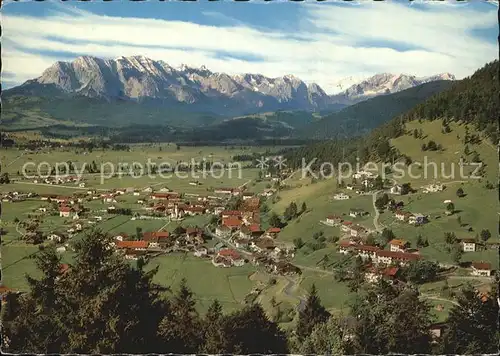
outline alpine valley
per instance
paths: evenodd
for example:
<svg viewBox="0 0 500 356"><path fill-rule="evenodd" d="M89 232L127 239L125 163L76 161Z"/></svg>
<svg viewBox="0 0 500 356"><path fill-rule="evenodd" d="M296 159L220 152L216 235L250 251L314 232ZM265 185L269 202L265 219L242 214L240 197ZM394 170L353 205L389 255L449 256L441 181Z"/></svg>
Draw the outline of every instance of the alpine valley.
<svg viewBox="0 0 500 356"><path fill-rule="evenodd" d="M149 132L153 126L156 139L170 139L174 136L183 140L191 140L206 134L217 140L284 138L316 138L326 121L335 128L338 119L343 135L356 135L362 133L358 128L371 129L399 114L446 88L456 79L452 74L445 73L422 78L403 74L378 74L333 95L328 95L318 84L305 82L292 75L270 78L260 74L237 74L215 73L205 67L195 68L184 65L175 68L163 61L156 61L143 56L121 57L113 60L84 56L70 62L56 62L38 77L3 92L3 114L2 129L7 131L38 130L57 136L77 136L93 130L104 132L109 136L120 135L125 131L146 131L145 137L152 137ZM321 135L337 135L336 129L329 129Z"/></svg>

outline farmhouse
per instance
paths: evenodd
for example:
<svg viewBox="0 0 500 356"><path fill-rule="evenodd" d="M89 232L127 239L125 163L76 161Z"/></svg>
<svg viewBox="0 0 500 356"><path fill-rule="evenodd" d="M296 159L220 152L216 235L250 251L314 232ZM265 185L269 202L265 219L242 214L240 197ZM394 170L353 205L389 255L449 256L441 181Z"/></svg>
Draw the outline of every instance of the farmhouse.
<svg viewBox="0 0 500 356"><path fill-rule="evenodd" d="M374 283L383 278L387 279L392 280L396 279L399 273L399 268L395 267L390 267L382 269L378 269L374 267L371 267L365 274L365 280L370 283Z"/></svg>
<svg viewBox="0 0 500 356"><path fill-rule="evenodd" d="M235 241L235 244L236 248L247 248L249 246L250 242L250 240L245 238L240 238Z"/></svg>
<svg viewBox="0 0 500 356"><path fill-rule="evenodd" d="M422 214L416 213L409 217L408 222L411 224L419 225L424 224L427 222L427 216L426 216Z"/></svg>
<svg viewBox="0 0 500 356"><path fill-rule="evenodd" d="M464 239L459 243L463 246L462 247L463 252L475 252L476 250L476 241L473 239Z"/></svg>
<svg viewBox="0 0 500 356"><path fill-rule="evenodd" d="M230 262L229 263L229 266L243 266L245 262L244 260L239 253L232 249L223 249L218 252L218 253L214 260L218 259L216 258L222 259L222 263L226 268L227 264L226 261Z"/></svg>
<svg viewBox="0 0 500 356"><path fill-rule="evenodd" d="M275 244L273 240L268 238L261 238L251 242L251 246L255 251L260 252L268 252L274 250L275 246Z"/></svg>
<svg viewBox="0 0 500 356"><path fill-rule="evenodd" d="M343 221L341 226L341 230L344 232L350 232L352 224L354 224L350 221Z"/></svg>
<svg viewBox="0 0 500 356"><path fill-rule="evenodd" d="M258 224L252 224L248 226L243 226L240 231L240 237L242 238L246 238L251 239L260 237L263 233L263 232Z"/></svg>
<svg viewBox="0 0 500 356"><path fill-rule="evenodd" d="M273 238L273 239L277 238L278 234L280 233L281 229L277 227L271 227L266 231L265 236L265 237L269 238Z"/></svg>
<svg viewBox="0 0 500 356"><path fill-rule="evenodd" d="M350 199L349 195L347 195L343 193L339 193L335 195L334 194L333 199L338 200L346 200Z"/></svg>
<svg viewBox="0 0 500 356"><path fill-rule="evenodd" d="M402 191L402 187L403 186L395 184L397 185L392 186L390 190L390 193L393 194L400 195Z"/></svg>
<svg viewBox="0 0 500 356"><path fill-rule="evenodd" d="M352 237L359 237L366 233L367 231L365 228L359 225L351 225L349 232Z"/></svg>
<svg viewBox="0 0 500 356"><path fill-rule="evenodd" d="M477 276L491 276L492 268L491 270L491 265L490 263L478 262L473 262L471 266L472 268L472 273L470 274Z"/></svg>
<svg viewBox="0 0 500 356"><path fill-rule="evenodd" d="M353 242L349 240L343 240L339 242L339 253L346 254L348 254L356 244Z"/></svg>
<svg viewBox="0 0 500 356"><path fill-rule="evenodd" d="M355 218L358 217L363 216L369 213L361 209L350 209L349 214L350 216Z"/></svg>
<svg viewBox="0 0 500 356"><path fill-rule="evenodd" d="M61 206L59 209L59 216L62 217L69 217L71 213L71 208L66 206Z"/></svg>
<svg viewBox="0 0 500 356"><path fill-rule="evenodd" d="M149 247L154 248L166 247L167 244L169 240L170 235L169 232L165 231L157 231L155 232L147 232L143 234L143 240L147 242Z"/></svg>
<svg viewBox="0 0 500 356"><path fill-rule="evenodd" d="M59 235L55 234L50 234L47 238L48 240L57 242L59 243L63 241L63 237Z"/></svg>
<svg viewBox="0 0 500 356"><path fill-rule="evenodd" d="M410 243L404 240L400 239L394 239L389 242L390 247L390 251L395 252L405 252L405 251L409 246L410 248Z"/></svg>
<svg viewBox="0 0 500 356"><path fill-rule="evenodd" d="M331 226L335 226L341 223L343 219L342 218L342 217L335 215L328 215L326 219L326 224Z"/></svg>
<svg viewBox="0 0 500 356"><path fill-rule="evenodd" d="M399 210L395 212L395 218L400 221L409 221L409 220L413 215L413 214Z"/></svg>

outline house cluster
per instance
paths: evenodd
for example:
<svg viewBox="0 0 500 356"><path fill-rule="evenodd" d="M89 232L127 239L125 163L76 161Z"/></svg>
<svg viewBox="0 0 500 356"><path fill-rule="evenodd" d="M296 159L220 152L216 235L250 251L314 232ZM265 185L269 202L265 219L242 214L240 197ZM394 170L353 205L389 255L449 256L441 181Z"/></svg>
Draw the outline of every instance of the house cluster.
<svg viewBox="0 0 500 356"><path fill-rule="evenodd" d="M160 193L152 193L150 196L151 203L145 209L155 215L162 215L169 216L174 220L180 220L187 216L204 215L202 214L212 213L216 214L224 209L224 200L222 197L214 195L203 196L199 194L191 194L187 193L182 195L180 193L172 192ZM140 203L146 204L146 199L141 199Z"/></svg>
<svg viewBox="0 0 500 356"><path fill-rule="evenodd" d="M343 233L348 234L352 238L362 238L366 236L369 232L366 228L349 220L345 220L342 216L338 215L330 215L322 222L326 225L339 227ZM353 217L357 217L362 216L368 213L360 209L350 209L349 216Z"/></svg>
<svg viewBox="0 0 500 356"><path fill-rule="evenodd" d="M4 202L21 202L26 200L27 199L35 197L37 195L34 193L23 193L15 191L11 192L7 192L1 195L1 201Z"/></svg>
<svg viewBox="0 0 500 356"><path fill-rule="evenodd" d="M78 184L81 188L85 187L85 183L80 181L82 180L79 177L75 176L50 176L48 177L38 177L33 180L34 185L35 184L41 184L39 183L45 184L58 185L63 184L74 183Z"/></svg>
<svg viewBox="0 0 500 356"><path fill-rule="evenodd" d="M355 254L365 260L371 259L374 264L378 266L385 265L385 266L396 265L404 265L412 261L421 259L421 256L417 249L412 252L408 252L405 241L403 240L392 240L390 243L390 250L385 250L375 246L359 244L349 240L342 240L339 245L339 252L345 254Z"/></svg>
<svg viewBox="0 0 500 356"><path fill-rule="evenodd" d="M142 256L152 253L161 253L175 251L198 251L205 242L205 236L202 229L197 227L187 227L183 233L177 234L172 234L166 231L151 231L143 233L140 240L130 240L128 235L123 233L115 236L112 246L123 253L125 258L135 260Z"/></svg>
<svg viewBox="0 0 500 356"><path fill-rule="evenodd" d="M263 229L260 224L260 214L259 209L260 201L258 197L250 197L243 200L242 207L238 210L225 210L220 212L220 222L215 229L215 237L226 240L237 249L245 251L248 256L251 263L263 266L271 272L276 273L286 273L297 270L288 265L287 260L293 257L294 247L282 246L275 241L282 229L274 227ZM213 261L214 265L235 266L241 265L241 260L231 257L234 255L222 256L216 255ZM231 259L235 261L230 262Z"/></svg>
<svg viewBox="0 0 500 356"><path fill-rule="evenodd" d="M368 283L375 283L381 279L385 279L391 281L397 280L400 274L400 268L393 266L387 267L383 267L370 265L364 275L365 279Z"/></svg>
<svg viewBox="0 0 500 356"><path fill-rule="evenodd" d="M421 188L423 188L423 193L429 193L440 192L444 190L445 188L446 187L442 184L437 183L435 184L430 184Z"/></svg>
<svg viewBox="0 0 500 356"><path fill-rule="evenodd" d="M405 222L409 224L416 225L420 225L424 224L428 222L428 217L425 215L418 213L411 213L406 211L400 210L396 210L394 214L395 218L400 221Z"/></svg>

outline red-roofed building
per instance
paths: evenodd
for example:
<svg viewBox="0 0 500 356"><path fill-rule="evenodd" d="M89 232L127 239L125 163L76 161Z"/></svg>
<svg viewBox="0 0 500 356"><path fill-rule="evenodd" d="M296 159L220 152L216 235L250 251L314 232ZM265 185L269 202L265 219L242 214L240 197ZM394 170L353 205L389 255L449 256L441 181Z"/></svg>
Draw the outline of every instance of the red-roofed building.
<svg viewBox="0 0 500 356"><path fill-rule="evenodd" d="M281 229L277 227L270 227L266 232L266 237L271 238L277 238L278 235L281 231Z"/></svg>
<svg viewBox="0 0 500 356"><path fill-rule="evenodd" d="M168 193L153 193L151 196L152 199L164 199L179 198L180 196L180 194L175 192L170 192Z"/></svg>
<svg viewBox="0 0 500 356"><path fill-rule="evenodd" d="M339 242L339 252L343 254L346 254L353 250L353 249L356 245L355 243L349 240L343 240Z"/></svg>
<svg viewBox="0 0 500 356"><path fill-rule="evenodd" d="M61 217L69 217L71 213L71 208L66 206L61 206L59 209L60 218Z"/></svg>
<svg viewBox="0 0 500 356"><path fill-rule="evenodd" d="M350 232L352 224L354 224L350 221L343 221L341 226L341 230L345 232Z"/></svg>
<svg viewBox="0 0 500 356"><path fill-rule="evenodd" d="M351 225L349 231L351 236L355 237L359 237L368 231L363 227L359 225L353 225L355 224Z"/></svg>
<svg viewBox="0 0 500 356"><path fill-rule="evenodd" d="M490 263L480 262L474 262L471 264L472 270L472 275L481 276L491 276L492 269Z"/></svg>
<svg viewBox="0 0 500 356"><path fill-rule="evenodd" d="M264 233L261 229L259 224L249 224L251 225L241 227L240 236L242 238L248 238L250 239L259 237Z"/></svg>
<svg viewBox="0 0 500 356"><path fill-rule="evenodd" d="M231 229L235 229L240 228L243 223L243 221L236 217L228 217L222 219L222 226L225 226Z"/></svg>
<svg viewBox="0 0 500 356"><path fill-rule="evenodd" d="M400 252L396 252L384 250L380 250L376 252L377 262L378 263L384 264L388 265L398 263L405 264L409 262L421 259L421 255L417 254Z"/></svg>
<svg viewBox="0 0 500 356"><path fill-rule="evenodd" d="M377 281L381 278L385 278L390 280L394 280L398 278L397 277L399 273L399 268L397 267L390 267L382 269L378 269L374 267L371 267L365 274L365 278L369 283L373 283Z"/></svg>
<svg viewBox="0 0 500 356"><path fill-rule="evenodd" d="M340 224L343 220L341 216L335 215L328 215L326 219L326 224L332 226L334 226Z"/></svg>
<svg viewBox="0 0 500 356"><path fill-rule="evenodd" d="M244 260L238 252L232 249L223 249L218 252L218 253L216 257L221 258L225 260L230 261L231 265L236 266L241 266L245 263Z"/></svg>
<svg viewBox="0 0 500 356"><path fill-rule="evenodd" d="M366 259L371 258L372 260L376 259L377 255L377 252L380 251L380 248L376 246L364 245L356 245L355 247L354 245L354 250L361 258Z"/></svg>
<svg viewBox="0 0 500 356"><path fill-rule="evenodd" d="M141 241L116 241L116 247L120 249L126 249L141 250L145 250L148 246L148 242L143 240L139 240Z"/></svg>
<svg viewBox="0 0 500 356"><path fill-rule="evenodd" d="M184 210L187 215L191 215L191 216L204 214L206 209L202 207L196 206L186 205L188 206L185 206Z"/></svg>
<svg viewBox="0 0 500 356"><path fill-rule="evenodd" d="M390 247L390 251L397 252L405 252L406 249L410 247L410 243L402 239L394 239L389 242Z"/></svg>

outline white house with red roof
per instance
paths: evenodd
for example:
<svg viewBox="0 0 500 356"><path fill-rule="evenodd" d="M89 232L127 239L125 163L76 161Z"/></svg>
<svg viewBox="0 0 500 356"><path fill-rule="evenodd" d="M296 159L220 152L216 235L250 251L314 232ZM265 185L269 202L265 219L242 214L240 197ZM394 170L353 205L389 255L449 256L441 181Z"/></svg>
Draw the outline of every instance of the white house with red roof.
<svg viewBox="0 0 500 356"><path fill-rule="evenodd" d="M61 206L59 209L59 216L62 217L70 217L71 212L71 208L66 206Z"/></svg>
<svg viewBox="0 0 500 356"><path fill-rule="evenodd" d="M480 262L474 262L471 264L472 270L471 275L480 276L491 276L492 269L490 263Z"/></svg>
<svg viewBox="0 0 500 356"><path fill-rule="evenodd" d="M235 266L242 266L246 263L245 262L244 258L236 251L232 249L221 249L217 254L214 260L218 259L217 258L225 260L230 262L230 265Z"/></svg>

